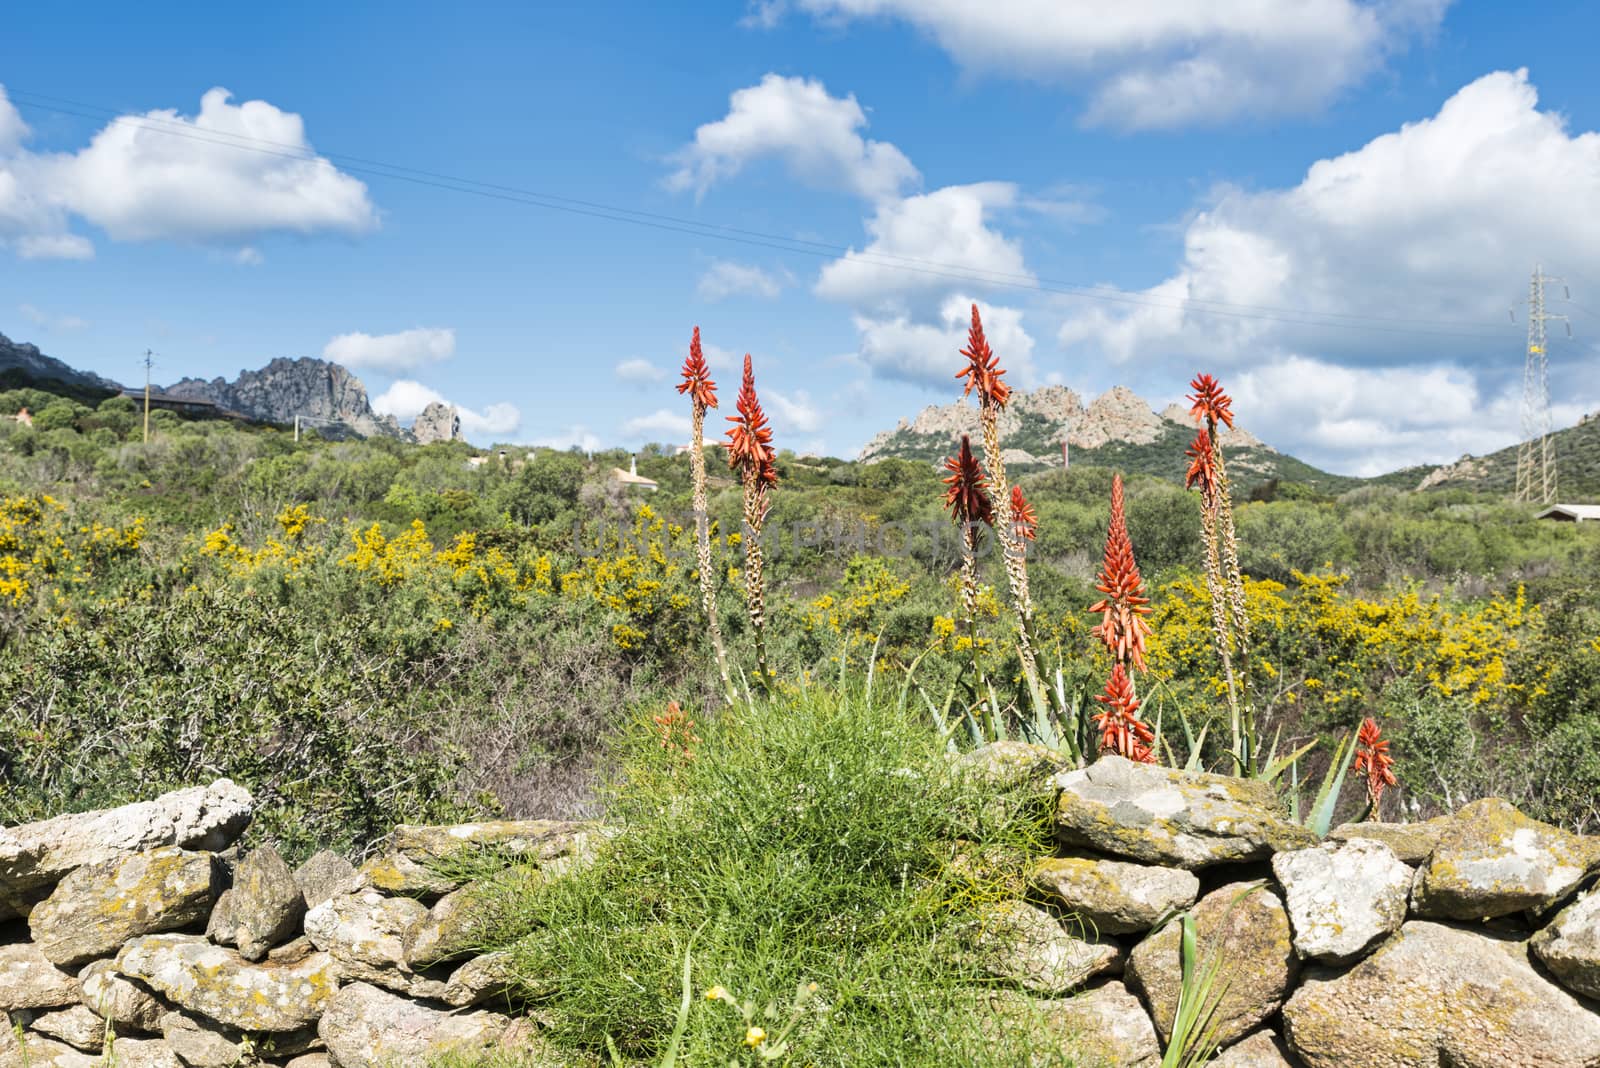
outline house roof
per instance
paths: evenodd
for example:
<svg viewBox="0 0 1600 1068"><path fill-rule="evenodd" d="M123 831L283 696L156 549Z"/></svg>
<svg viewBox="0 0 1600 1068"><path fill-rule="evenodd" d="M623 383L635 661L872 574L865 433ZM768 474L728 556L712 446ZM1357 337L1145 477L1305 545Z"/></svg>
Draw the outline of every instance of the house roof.
<svg viewBox="0 0 1600 1068"><path fill-rule="evenodd" d="M1600 520L1600 505L1594 504L1554 504L1539 513L1536 517L1540 519L1561 516L1579 520Z"/></svg>
<svg viewBox="0 0 1600 1068"><path fill-rule="evenodd" d="M656 481L619 468L612 468L612 479L624 484L655 488L659 485Z"/></svg>

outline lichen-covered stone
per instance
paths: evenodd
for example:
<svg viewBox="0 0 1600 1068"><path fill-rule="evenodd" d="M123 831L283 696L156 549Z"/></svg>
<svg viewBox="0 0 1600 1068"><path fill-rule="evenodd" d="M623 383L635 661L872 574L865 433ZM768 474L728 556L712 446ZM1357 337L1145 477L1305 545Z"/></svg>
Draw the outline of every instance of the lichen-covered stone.
<svg viewBox="0 0 1600 1068"><path fill-rule="evenodd" d="M391 1065L425 1065L430 1059L450 1050L472 1054L494 1048L511 1022L506 1017L480 1010L467 1013L434 1009L358 981L340 989L320 1021L318 1033L341 1068L387 1068Z"/></svg>
<svg viewBox="0 0 1600 1068"><path fill-rule="evenodd" d="M122 975L140 980L179 1006L222 1024L250 1032L288 1032L315 1023L333 997L339 978L338 965L330 955L320 952L293 964L247 963L235 953L195 935L151 935L131 941L117 958L117 969Z"/></svg>
<svg viewBox="0 0 1600 1068"><path fill-rule="evenodd" d="M343 978L362 980L415 996L435 998L444 996L443 979L417 975L406 959L405 938L409 932L427 919L430 910L419 902L406 897L391 898L369 888L352 893L333 896L309 912L304 922L307 936L317 948L330 953L339 962Z"/></svg>
<svg viewBox="0 0 1600 1068"><path fill-rule="evenodd" d="M58 816L51 819L0 830L0 901L24 897L27 891L52 885L75 869L162 846L178 846L190 850L214 852L226 848L241 834L251 819L253 802L248 792L225 778L208 785L168 793L156 799L106 810Z"/></svg>
<svg viewBox="0 0 1600 1068"><path fill-rule="evenodd" d="M1040 1068L1064 1064L1114 1066L1118 1068L1156 1068L1161 1059L1161 1048L1151 1022L1140 1001L1119 982L1113 981L1067 998L1037 999L1017 992L995 991L989 1001L997 1027L1025 1030L1040 1051L1032 1063Z"/></svg>
<svg viewBox="0 0 1600 1068"><path fill-rule="evenodd" d="M1049 780L1069 766L1058 753L1044 747L1016 740L1000 740L961 754L952 761L952 767L957 778L967 785L987 793L1010 792L1020 789L1054 790Z"/></svg>
<svg viewBox="0 0 1600 1068"><path fill-rule="evenodd" d="M472 883L443 897L429 909L426 916L407 931L404 942L406 962L414 969L420 970L438 963L462 958L482 949L487 935L496 921L495 907L518 881L530 891L544 879L537 868L522 866L511 870L493 884Z"/></svg>
<svg viewBox="0 0 1600 1068"><path fill-rule="evenodd" d="M221 945L235 945L235 925L232 906L233 898L233 890L227 889L218 894L210 912L205 932L207 938Z"/></svg>
<svg viewBox="0 0 1600 1068"><path fill-rule="evenodd" d="M34 908L28 920L33 940L47 957L61 965L73 965L114 954L127 940L141 935L181 929L205 921L213 901L216 875L212 854L167 846L83 867L63 878L49 897Z"/></svg>
<svg viewBox="0 0 1600 1068"><path fill-rule="evenodd" d="M307 910L314 908L332 896L343 882L355 874L356 869L349 861L335 852L324 850L312 856L294 872L294 880L300 888Z"/></svg>
<svg viewBox="0 0 1600 1068"><path fill-rule="evenodd" d="M104 1068L186 1068L170 1047L163 1039L142 1039L119 1037L114 1044L115 1060L106 1064Z"/></svg>
<svg viewBox="0 0 1600 1068"><path fill-rule="evenodd" d="M29 1026L35 1032L61 1041L78 1049L98 1053L103 1046L106 1032L105 1020L95 1014L84 1005L79 1004L63 1008L39 1013L30 1021Z"/></svg>
<svg viewBox="0 0 1600 1068"><path fill-rule="evenodd" d="M1600 1063L1600 1017L1563 989L1543 978L1529 963L1525 945L1509 935L1413 919L1402 926L1397 936L1349 971L1336 975L1310 974L1284 1007L1285 1038L1296 1056L1309 1068L1439 1068L1591 1068Z"/></svg>
<svg viewBox="0 0 1600 1068"><path fill-rule="evenodd" d="M1314 848L1276 854L1271 862L1274 874L1283 891L1298 956L1330 963L1345 963L1358 957L1376 942L1396 931L1404 920L1414 871L1399 860L1389 846L1375 839L1355 838L1344 844L1330 842Z"/></svg>
<svg viewBox="0 0 1600 1068"><path fill-rule="evenodd" d="M991 975L1034 993L1060 995L1080 987L1095 975L1120 969L1122 958L1121 948L1113 943L1083 940L1068 932L1056 917L1025 902L1009 901L986 909L967 933L973 962Z"/></svg>
<svg viewBox="0 0 1600 1068"><path fill-rule="evenodd" d="M452 860L476 851L486 851L531 862L537 862L588 852L604 834L594 823L576 821L532 820L502 820L448 826L398 825L388 839L388 849L419 862Z"/></svg>
<svg viewBox="0 0 1600 1068"><path fill-rule="evenodd" d="M273 846L265 845L251 852L235 869L230 906L234 932L234 943L247 961L263 960L271 947L292 937L298 930L305 911L304 897L292 870Z"/></svg>
<svg viewBox="0 0 1600 1068"><path fill-rule="evenodd" d="M230 1068L235 1064L247 1063L248 1050L237 1035L231 1036L220 1027L180 1012L164 1013L160 1023L165 1044L174 1052L181 1062L193 1068Z"/></svg>
<svg viewBox="0 0 1600 1068"><path fill-rule="evenodd" d="M98 1017L110 1020L122 1030L149 1033L158 1033L161 1016L166 1011L148 991L116 973L114 963L108 960L99 960L85 966L78 976L82 1004Z"/></svg>
<svg viewBox="0 0 1600 1068"><path fill-rule="evenodd" d="M10 1025L0 1026L0 1066L7 1068L102 1068L103 1061L99 1056L89 1055L59 1041L27 1031L17 1034Z"/></svg>
<svg viewBox="0 0 1600 1068"><path fill-rule="evenodd" d="M1440 816L1427 821L1415 823L1355 822L1343 824L1333 829L1328 836L1330 840L1342 842L1364 839L1378 841L1388 846L1404 864L1416 865L1427 859L1437 844L1440 836L1448 825L1450 817Z"/></svg>
<svg viewBox="0 0 1600 1068"><path fill-rule="evenodd" d="M442 1000L453 1007L466 1007L478 1004L507 991L516 980L511 955L503 951L497 951L467 960L451 973L442 994Z"/></svg>
<svg viewBox="0 0 1600 1068"><path fill-rule="evenodd" d="M78 985L74 976L51 961L31 942L0 946L0 1012L34 1009L47 1009L67 1006L78 1002Z"/></svg>
<svg viewBox="0 0 1600 1068"><path fill-rule="evenodd" d="M1223 1045L1245 1036L1279 1009L1299 972L1287 913L1277 893L1260 883L1227 884L1203 896L1193 910L1199 958L1202 967L1220 956L1227 983L1216 1008L1217 1042ZM1144 939L1131 953L1126 971L1131 985L1141 993L1164 1040L1170 1035L1181 985L1181 925L1175 920Z"/></svg>
<svg viewBox="0 0 1600 1068"><path fill-rule="evenodd" d="M1209 1068L1295 1068L1289 1058L1289 1051L1277 1034L1270 1030L1260 1030L1224 1050L1209 1064Z"/></svg>
<svg viewBox="0 0 1600 1068"><path fill-rule="evenodd" d="M370 859L361 866L359 873L367 884L392 894L426 897L437 897L460 887L462 883L459 878L441 873L401 853L387 852Z"/></svg>
<svg viewBox="0 0 1600 1068"><path fill-rule="evenodd" d="M1315 834L1281 817L1276 796L1267 782L1159 767L1108 755L1083 769L1065 772L1055 779L1060 789L1056 823L1057 838L1068 846L1085 847L1123 859L1194 869L1216 864L1264 859L1275 851L1315 846Z"/></svg>
<svg viewBox="0 0 1600 1068"><path fill-rule="evenodd" d="M1558 913L1550 923L1534 935L1530 942L1530 949L1558 981L1570 990L1590 998L1600 1000L1600 889L1593 889Z"/></svg>
<svg viewBox="0 0 1600 1068"><path fill-rule="evenodd" d="M1600 863L1600 841L1582 837L1528 818L1502 799L1490 798L1468 804L1451 817L1427 863L1419 870L1412 894L1412 911L1420 917L1477 920L1550 907L1577 887L1586 874Z"/></svg>
<svg viewBox="0 0 1600 1068"><path fill-rule="evenodd" d="M1037 892L1056 900L1076 914L1091 933L1120 934L1142 933L1151 929L1163 916L1194 904L1199 892L1199 879L1187 870L1084 857L1065 857L1040 860L1029 869L1029 885Z"/></svg>

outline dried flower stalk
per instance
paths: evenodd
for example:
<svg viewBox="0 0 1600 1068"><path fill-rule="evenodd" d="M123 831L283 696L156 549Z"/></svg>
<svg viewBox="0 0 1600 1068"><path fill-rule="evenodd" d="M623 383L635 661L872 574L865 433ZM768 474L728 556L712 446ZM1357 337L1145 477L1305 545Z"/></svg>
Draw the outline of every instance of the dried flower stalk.
<svg viewBox="0 0 1600 1068"><path fill-rule="evenodd" d="M732 704L735 693L727 663L716 603L716 592L711 552L704 442L704 423L707 409L718 407L714 384L703 356L699 327L695 326L690 348L681 372L683 380L676 388L680 394L689 394L692 406L692 431L690 452L692 484L692 504L696 520L696 544L699 586L710 638L726 698Z"/></svg>

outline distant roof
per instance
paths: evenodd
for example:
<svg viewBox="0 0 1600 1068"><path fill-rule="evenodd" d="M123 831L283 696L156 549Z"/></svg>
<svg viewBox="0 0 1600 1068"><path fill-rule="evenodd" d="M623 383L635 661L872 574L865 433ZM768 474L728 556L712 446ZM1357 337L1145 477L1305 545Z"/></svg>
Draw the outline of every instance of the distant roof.
<svg viewBox="0 0 1600 1068"><path fill-rule="evenodd" d="M217 404L211 401L169 394L159 390L152 389L148 395L152 403L168 403L218 408ZM121 395L140 400L144 399L145 393L142 388L124 388Z"/></svg>
<svg viewBox="0 0 1600 1068"><path fill-rule="evenodd" d="M1590 504L1554 504L1537 514L1536 518L1568 518L1581 521L1600 521L1600 505Z"/></svg>
<svg viewBox="0 0 1600 1068"><path fill-rule="evenodd" d="M654 488L659 485L656 481L619 468L612 468L611 479L624 484L644 486Z"/></svg>

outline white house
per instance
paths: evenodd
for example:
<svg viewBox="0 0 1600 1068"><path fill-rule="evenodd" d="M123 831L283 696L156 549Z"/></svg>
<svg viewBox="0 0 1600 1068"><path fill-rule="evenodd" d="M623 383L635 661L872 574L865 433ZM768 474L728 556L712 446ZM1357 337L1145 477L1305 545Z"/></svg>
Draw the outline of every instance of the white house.
<svg viewBox="0 0 1600 1068"><path fill-rule="evenodd" d="M1590 504L1554 504L1537 514L1536 519L1547 519L1560 522L1571 522L1600 521L1600 505Z"/></svg>

